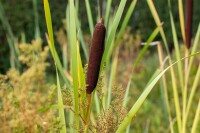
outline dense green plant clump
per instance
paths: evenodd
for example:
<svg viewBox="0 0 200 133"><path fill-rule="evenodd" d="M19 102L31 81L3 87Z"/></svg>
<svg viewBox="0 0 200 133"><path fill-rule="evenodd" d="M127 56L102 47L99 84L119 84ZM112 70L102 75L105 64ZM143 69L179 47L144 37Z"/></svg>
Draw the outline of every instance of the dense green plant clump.
<svg viewBox="0 0 200 133"><path fill-rule="evenodd" d="M55 103L55 93L56 87L50 84L45 81L46 75L45 71L48 65L46 61L48 54L48 47L42 48L41 44L42 44L41 40L37 40L32 42L32 44L19 44L20 53L19 60L26 66L21 74L17 69L11 69L4 75L0 75L0 126L0 132L8 133L11 132L21 133L24 132L43 132L58 131L61 126L59 121L60 121L58 117L56 117L57 111L49 108Z"/></svg>

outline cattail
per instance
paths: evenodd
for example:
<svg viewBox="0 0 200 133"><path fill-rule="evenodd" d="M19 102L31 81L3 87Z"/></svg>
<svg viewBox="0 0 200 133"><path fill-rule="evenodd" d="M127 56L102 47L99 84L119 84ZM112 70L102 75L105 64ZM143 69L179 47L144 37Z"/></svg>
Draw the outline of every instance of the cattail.
<svg viewBox="0 0 200 133"><path fill-rule="evenodd" d="M95 26L95 27L92 40L92 46L91 46L89 59L87 75L87 79L86 81L87 87L86 92L87 90L87 94L91 94L95 88L97 84L99 73L99 71L101 63L102 57L104 50L104 43L106 31L103 20L102 18Z"/></svg>
<svg viewBox="0 0 200 133"><path fill-rule="evenodd" d="M192 20L193 6L193 0L186 0L186 26L184 27L186 27L185 31L186 35L186 46L189 50L191 44L192 30Z"/></svg>

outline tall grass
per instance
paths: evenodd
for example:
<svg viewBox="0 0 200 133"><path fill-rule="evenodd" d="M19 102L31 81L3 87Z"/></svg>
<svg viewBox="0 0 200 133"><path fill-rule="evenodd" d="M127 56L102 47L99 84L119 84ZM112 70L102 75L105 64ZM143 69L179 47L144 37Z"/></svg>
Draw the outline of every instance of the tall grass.
<svg viewBox="0 0 200 133"><path fill-rule="evenodd" d="M110 14L112 7L112 0L108 0L106 4L105 14L102 14L100 4L98 0L98 16L94 17L91 10L91 4L89 0L85 0L88 23L91 37L99 39L98 36L93 36L93 32L99 32L94 25L96 18L100 19L101 16L104 16L105 20L104 26L102 19L99 24L106 27L105 44L105 48L101 59L95 59L95 64L101 63L96 67L100 70L95 70L96 78L98 78L98 82L92 83L92 90L88 93L87 79L92 73L88 73L95 67L86 65L91 56L101 51L103 48L95 47L95 53L89 55L84 37L81 25L81 21L79 18L79 0L69 0L66 6L66 28L68 40L67 45L63 46L63 51L62 64L57 52L54 39L54 33L52 23L50 7L48 0L43 0L44 4L44 8L47 30L46 39L52 55L56 71L55 76L57 87L57 105L50 105L50 109L53 108L58 110L58 116L61 127L59 131L63 133L70 132L115 132L119 133L132 131L132 121L158 82L160 81L161 92L163 93L164 110L166 110L166 117L168 121L167 125L170 129L170 133L185 133L189 132L193 133L197 132L197 128L199 123L200 107L200 101L198 98L198 105L195 109L195 116L191 117L193 112L192 108L194 104L194 98L199 86L200 76L200 64L198 61L194 79L190 78L191 75L195 57L199 57L200 51L196 51L200 41L200 23L195 35L192 47L189 46L191 39L190 34L186 34L186 28L184 20L183 0L178 0L179 18L181 31L176 30L175 21L171 7L171 1L168 0L169 14L174 47L175 57L169 52L168 41L163 27L165 26L160 18L153 1L149 0L146 1L156 25L155 28L146 40L145 44L137 54L136 58L132 62L131 71L128 76L128 81L124 90L119 86L115 87L115 82L118 75L117 70L119 67L119 60L121 40L125 32L125 30L137 4L140 1L136 0L131 1L130 5L127 5L127 0L121 0L114 14ZM136 77L135 71L145 54L152 43L156 44L160 66L157 67L138 98L136 99L135 103L131 103L130 97L131 85L133 77ZM11 53L10 60L11 67L19 69L21 65L18 60L19 51L16 43L14 35L6 17L2 4L0 3L0 18L4 28L7 32L7 38ZM40 32L37 5L37 0L33 0L35 21L35 39L40 38ZM181 42L178 38L178 32L182 33L182 41L184 45L184 53L181 53ZM62 80L69 94L65 97L63 93ZM161 34L162 41L152 42ZM72 105L65 105L67 100L72 101ZM144 131L148 133L149 121ZM187 15L191 15L190 9L186 9ZM123 12L126 6L128 7L127 13ZM104 42L103 37L96 41ZM190 129L186 124L192 123ZM190 24L192 23L190 19L186 22ZM99 45L94 40L94 45ZM66 53L68 48L71 53ZM165 53L162 47L164 43ZM172 96L167 93L172 92ZM175 105L170 105L172 101ZM124 108L128 108L126 113ZM130 109L127 105L131 105Z"/></svg>
<svg viewBox="0 0 200 133"><path fill-rule="evenodd" d="M111 0L108 1L105 17L106 19L105 24L108 30L108 22L112 25L107 35L104 54L101 62L100 73L105 74L106 79L109 79L108 85L102 88L102 89L105 94L102 99L98 99L98 92L94 91L92 95L88 95L84 92L80 93L80 88L84 88L85 84L85 75L84 75L79 45L82 41L81 47L84 48L84 41L81 34L79 37L80 22L78 19L78 5L74 6L74 0L69 0L66 19L69 26L67 28L69 34L70 60L71 66L69 70L71 73L73 81L71 85L65 75L54 45L54 40L52 26L50 9L48 0L44 0L44 6L49 39L47 36L49 45L55 64L57 72L58 96L58 103L61 107L59 113L62 118L62 122L65 126L61 130L66 133L65 117L67 117L62 106L62 101L61 92L58 73L60 74L64 80L67 88L73 91L73 106L75 118L75 122L72 120L69 121L75 125L77 129L72 132L79 132L83 126L83 132L88 132L91 130L87 122L93 121L93 116L97 115L93 109L95 107L89 105L95 103L97 112L103 112L111 106L112 91L113 82L115 77L118 60L118 52L119 42L124 32L136 4L139 1L133 0L129 8L121 27L119 27L119 23L122 19L122 15L127 1L125 0L121 1L114 17L113 22L109 21L108 13L111 7ZM192 51L188 53L186 57L182 57L179 48L179 43L177 37L177 32L175 27L171 9L169 11L176 56L176 60L173 64L173 59L170 54L166 37L162 26L163 26L152 0L147 0L151 12L157 26L150 36L147 40L146 44L139 53L131 68L134 70L147 50L150 44L160 32L165 46L167 55L169 58L169 66L165 68L162 65L161 69L156 70L147 84L142 93L135 103L128 112L124 119L117 127L116 132L122 133L127 128L128 132L132 120L158 81L161 79L164 85L165 101L167 104L171 132L176 132L172 122L171 109L169 109L169 101L167 91L170 87L166 85L165 75L169 69L172 82L172 87L175 106L178 131L180 133L187 131L186 127L187 117L190 111L191 101L198 85L200 74L198 69L189 99L187 97L187 80L189 80L189 74L194 56L200 55L200 52L196 52L196 48L199 41L200 30L197 31ZM93 33L94 27L89 0L85 0L91 36ZM124 97L123 107L127 105L131 79L133 72L132 70ZM182 2L179 0L179 8L181 19L181 27L184 41L184 33L183 15ZM89 103L87 114L86 111L81 111L81 105L84 101L84 98L88 98ZM184 73L182 67L182 61L190 59L188 64L187 73ZM175 65L177 65L178 73L181 85L177 86L178 81L176 80ZM192 132L194 133L199 119L195 118L193 124ZM181 105L178 89L181 89L183 101ZM196 116L200 115L198 106ZM163 53L159 53L159 57L160 57L164 57ZM109 67L110 59L112 59L111 68ZM110 71L107 70L111 70L108 78L106 73ZM69 119L72 119L73 113L71 113ZM103 68L106 62L106 71ZM162 58L161 59L160 64L164 62ZM120 31L116 37L117 30ZM188 78L183 79L183 75ZM169 2L169 8L170 6L170 0Z"/></svg>
<svg viewBox="0 0 200 133"><path fill-rule="evenodd" d="M179 99L178 96L177 92L178 88L176 87L177 81L176 79L175 81L175 76L173 71L172 69L171 75L174 88L174 95L175 101L176 115L178 126L178 132L183 133L187 131L186 127L187 117L186 110L188 107L187 103L188 99L187 97L188 93L188 82L189 78L190 68L188 68L188 64L191 64L191 62L187 63L189 59L193 59L193 57L190 58L187 58L185 61L185 71L183 71L181 62L178 63L178 72L181 85L180 85L182 93L182 109L181 111L180 98ZM172 14L170 0L168 0L170 17L172 29L173 38L174 42L176 57L177 60L181 59L180 58L181 53L180 53L176 30L174 23L174 20ZM189 50L185 43L186 43L185 38L185 29L184 21L183 4L181 0L178 1L179 5L179 12L180 20L181 30L183 41L183 42L185 45L185 54L187 57L190 53L191 54L195 52L189 52ZM159 22L159 17L155 8L152 1L150 0L148 2L148 3L154 17L156 23L158 24ZM161 31L161 35L163 39L164 43L165 43L166 38L163 31ZM199 29L196 34L195 41L198 40L199 40ZM196 42L194 42L193 48L195 47L196 50ZM197 82L193 82L193 87L196 83ZM168 56L170 57L170 61L171 59L170 55L168 52ZM196 76L197 78L199 74L197 72ZM182 78L185 77L185 79Z"/></svg>
<svg viewBox="0 0 200 133"><path fill-rule="evenodd" d="M0 1L0 17L2 24L3 27L7 33L7 38L10 50L10 57L11 67L14 68L20 69L21 67L21 66L18 59L19 53L19 52L16 46L15 46L16 44L14 35L10 25L6 17L6 15L2 4Z"/></svg>

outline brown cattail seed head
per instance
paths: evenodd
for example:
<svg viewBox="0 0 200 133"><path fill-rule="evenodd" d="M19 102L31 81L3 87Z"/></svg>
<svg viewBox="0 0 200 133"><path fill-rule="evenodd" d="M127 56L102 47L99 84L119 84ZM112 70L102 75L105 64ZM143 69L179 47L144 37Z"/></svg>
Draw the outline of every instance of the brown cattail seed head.
<svg viewBox="0 0 200 133"><path fill-rule="evenodd" d="M192 23L193 9L193 0L186 0L186 24L185 28L186 38L186 45L187 49L189 49L191 45L192 31Z"/></svg>
<svg viewBox="0 0 200 133"><path fill-rule="evenodd" d="M106 31L106 29L104 25L103 19L101 19L95 26L92 40L92 44L91 46L89 59L87 75L87 81L86 79L87 88L86 90L88 94L91 94L95 88L97 84L99 74L100 64L101 66L101 61L104 50L104 43Z"/></svg>

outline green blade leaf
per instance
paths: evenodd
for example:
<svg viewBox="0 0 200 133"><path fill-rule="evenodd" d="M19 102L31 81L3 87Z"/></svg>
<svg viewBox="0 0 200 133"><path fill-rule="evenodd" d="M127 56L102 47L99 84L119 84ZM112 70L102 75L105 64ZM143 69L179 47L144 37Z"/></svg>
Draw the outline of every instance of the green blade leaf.
<svg viewBox="0 0 200 133"><path fill-rule="evenodd" d="M157 26L161 25L161 22L158 14L154 5L153 1L151 0L147 0L147 2L149 6L150 10L157 25ZM164 27L160 27L160 30L161 36L163 40L166 50L168 55L170 55L170 54L167 41L163 28Z"/></svg>
<svg viewBox="0 0 200 133"><path fill-rule="evenodd" d="M195 78L193 83L190 95L188 101L186 113L186 120L187 118L187 117L189 114L190 109L192 102L194 96L200 80L200 65L199 65Z"/></svg>
<svg viewBox="0 0 200 133"><path fill-rule="evenodd" d="M118 46L122 36L123 36L123 34L128 23L133 12L135 8L135 6L137 2L137 0L133 0L128 10L124 19L121 27L117 36L115 46L114 45L115 49L114 47L115 50Z"/></svg>
<svg viewBox="0 0 200 133"><path fill-rule="evenodd" d="M184 17L183 8L183 4L182 0L178 0L178 5L179 13L179 17L180 21L181 31L184 43L185 43L185 30Z"/></svg>
<svg viewBox="0 0 200 133"><path fill-rule="evenodd" d="M89 0L85 0L86 7L87 13L89 24L90 31L91 35L92 36L94 29L94 25L91 11Z"/></svg>
<svg viewBox="0 0 200 133"><path fill-rule="evenodd" d="M112 1L113 0L108 0L106 4L106 8L105 21L105 26L107 27L109 19L110 9Z"/></svg>
<svg viewBox="0 0 200 133"><path fill-rule="evenodd" d="M176 60L179 60L180 58L180 53L178 41L176 30L173 17L172 14L171 9L170 7L170 12L169 10L170 14L171 25L172 31L174 44L176 57ZM178 65L178 72L181 84L181 88L183 89L184 88L183 85L184 87L183 78L183 70L181 62L179 62ZM183 93L183 90L182 91Z"/></svg>
<svg viewBox="0 0 200 133"><path fill-rule="evenodd" d="M112 52L112 51L113 50L109 49L113 47L110 45L114 44L112 42L115 36L116 31L122 16L122 14L124 10L125 5L127 0L122 0L124 1L121 1L118 9L113 22L111 30L108 36L108 39L106 41L105 49L101 63L101 65L100 69L102 70L104 63L107 59L107 55L111 55L109 53L109 51Z"/></svg>
<svg viewBox="0 0 200 133"><path fill-rule="evenodd" d="M70 18L69 25L70 41L70 54L72 66L71 68L72 72L73 84L74 100L75 113L76 123L76 127L78 131L79 129L79 109L78 92L79 86L78 79L79 75L78 77L78 65L77 48L78 50L77 46L76 37L77 39L76 34L76 20L75 13L74 0L70 0L69 2L70 6Z"/></svg>
<svg viewBox="0 0 200 133"><path fill-rule="evenodd" d="M199 101L198 105L194 119L194 121L192 127L191 133L196 133L196 129L198 124L198 122L200 118L200 98Z"/></svg>
<svg viewBox="0 0 200 133"><path fill-rule="evenodd" d="M53 34L52 23L50 9L48 0L44 0L44 8L46 21L49 38L47 35L47 41L50 48L50 50L52 54L54 61L57 66L60 73L62 77L65 82L66 85L68 89L71 88L69 81L66 76L63 70L63 67L62 66L59 58L54 45L54 39Z"/></svg>
<svg viewBox="0 0 200 133"><path fill-rule="evenodd" d="M155 85L163 75L168 70L176 64L181 61L187 58L194 56L198 54L200 54L200 52L198 52L194 54L187 57L185 57L177 61L169 66L160 73L159 74L155 73L153 76L153 78L154 80L148 85L147 86L136 102L132 107L131 110L130 110L125 118L119 126L117 132L118 133L120 133L125 130L125 129L131 121L132 119L140 108Z"/></svg>
<svg viewBox="0 0 200 133"><path fill-rule="evenodd" d="M160 30L160 26L158 26L152 33L148 39L145 46L144 46L137 57L136 61L134 62L133 71L135 69L141 59L144 55L148 48L150 44L155 38L158 34Z"/></svg>
<svg viewBox="0 0 200 133"><path fill-rule="evenodd" d="M64 112L63 101L61 91L60 83L58 74L57 69L56 67L56 72L57 82L57 86L58 100L58 107L62 107L58 109L59 111L59 117L61 120L61 124L63 125L60 132L62 133L66 133L66 127L65 116Z"/></svg>

